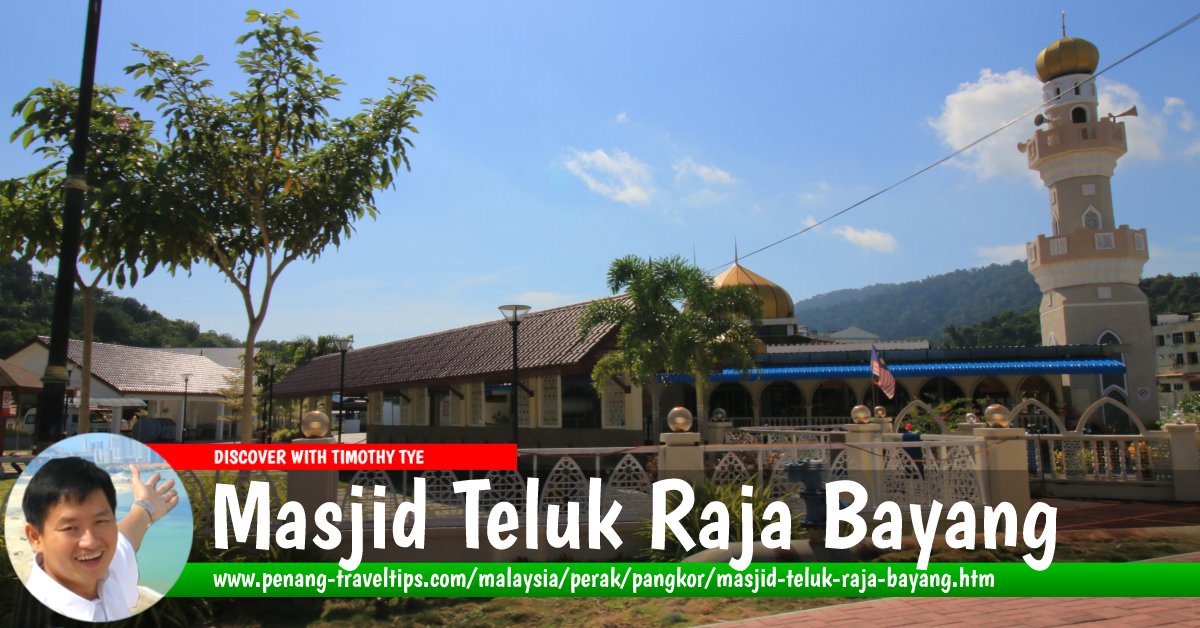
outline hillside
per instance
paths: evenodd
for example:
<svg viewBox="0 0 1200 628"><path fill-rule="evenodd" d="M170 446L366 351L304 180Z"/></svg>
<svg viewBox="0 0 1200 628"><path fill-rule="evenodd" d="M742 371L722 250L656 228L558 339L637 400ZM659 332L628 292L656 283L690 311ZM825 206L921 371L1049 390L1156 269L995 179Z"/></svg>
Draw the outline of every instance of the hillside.
<svg viewBox="0 0 1200 628"><path fill-rule="evenodd" d="M796 303L796 314L801 323L818 332L832 332L852 325L871 331L886 339L923 338L938 339L948 323L958 326L969 325L1006 311L1023 312L1037 308L1041 296L1040 291L1022 260L1003 265L995 264L979 268L960 270L915 281L896 284L877 284L857 289L845 289L815 296Z"/></svg>
<svg viewBox="0 0 1200 628"><path fill-rule="evenodd" d="M108 342L143 347L240 347L240 341L228 335L210 331L203 333L197 323L180 319L171 320L132 298L121 297L99 289L95 302L94 334L96 342ZM13 260L0 260L0 332L0 358L11 354L37 335L49 335L55 278L45 273L33 271L29 264ZM82 303L77 293L71 323L72 336L78 338L82 332Z"/></svg>

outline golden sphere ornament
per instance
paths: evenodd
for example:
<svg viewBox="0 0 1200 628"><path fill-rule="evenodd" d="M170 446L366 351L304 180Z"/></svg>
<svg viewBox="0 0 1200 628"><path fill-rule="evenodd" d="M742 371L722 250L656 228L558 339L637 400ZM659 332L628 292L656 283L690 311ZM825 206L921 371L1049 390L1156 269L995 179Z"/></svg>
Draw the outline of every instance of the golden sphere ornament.
<svg viewBox="0 0 1200 628"><path fill-rule="evenodd" d="M306 414L301 421L301 430L304 436L308 438L320 438L329 435L331 422L329 416L317 409Z"/></svg>
<svg viewBox="0 0 1200 628"><path fill-rule="evenodd" d="M693 424L693 415L689 409L679 406L672 409L667 416L667 422L671 430L675 432L686 432L690 430Z"/></svg>

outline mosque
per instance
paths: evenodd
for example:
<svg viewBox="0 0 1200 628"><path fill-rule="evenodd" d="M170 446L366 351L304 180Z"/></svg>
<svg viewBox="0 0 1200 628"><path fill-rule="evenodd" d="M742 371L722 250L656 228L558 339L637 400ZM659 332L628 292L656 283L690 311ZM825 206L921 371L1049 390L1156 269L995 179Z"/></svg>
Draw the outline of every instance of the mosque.
<svg viewBox="0 0 1200 628"><path fill-rule="evenodd" d="M750 372L723 371L711 374L706 408L723 410L735 426L844 423L852 405L880 403L893 413L912 400L947 400L961 397L1008 404L1032 397L1063 415L1108 396L1150 424L1157 416L1153 346L1147 299L1137 286L1149 252L1145 230L1116 224L1110 182L1118 159L1127 151L1125 126L1115 114L1100 115L1094 77L1100 54L1092 43L1065 35L1038 54L1036 68L1043 85L1044 113L1036 117L1034 136L1018 146L1049 190L1051 232L1027 243L1027 266L1041 288L1042 346L932 350L924 343L876 342L897 382L895 398L888 400L873 382L869 366L870 342L833 341L812 336L797 319L787 290L736 262L713 279L717 285L750 285L763 300L758 367ZM527 314L520 326L520 382L511 382L511 328L503 319L354 350L345 355L345 392L367 398L367 430L371 442L511 442L510 395L516 395L522 447L584 447L625 446L654 442L665 427L650 420L679 404L695 408L695 390L690 377L672 376L644 387L612 379L597 391L589 378L596 359L616 346L616 328L598 328L581 341L577 321L587 302ZM319 357L297 368L274 387L275 396L308 399L308 407L332 408L332 395L338 391L341 363L337 354ZM1116 406L1104 420L1118 430L1129 418Z"/></svg>

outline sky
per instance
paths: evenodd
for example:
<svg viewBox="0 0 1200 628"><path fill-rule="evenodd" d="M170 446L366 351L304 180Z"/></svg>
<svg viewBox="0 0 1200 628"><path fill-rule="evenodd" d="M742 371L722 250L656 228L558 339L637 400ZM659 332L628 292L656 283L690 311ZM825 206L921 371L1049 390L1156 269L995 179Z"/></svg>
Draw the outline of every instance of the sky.
<svg viewBox="0 0 1200 628"><path fill-rule="evenodd" d="M409 172L397 177L395 189L377 194L378 219L360 221L353 236L315 261L289 266L277 283L259 340L351 333L359 347L501 318L496 306L516 302L542 309L606 296L606 268L617 257L682 255L715 274L733 262L736 246L744 266L783 286L796 300L838 289L914 280L958 269L1023 259L1024 243L1051 229L1047 192L1015 146L1033 133L1032 115L971 151L782 244L748 255L884 189L1041 103L1034 65L1038 52L1061 36L1061 10L1066 9L1067 34L1087 39L1099 47L1102 69L1199 12L1200 2L923 2L919 3L709 2L288 2L273 6L218 1L203 3L108 0L103 9L96 82L134 88L121 69L137 61L131 42L186 58L204 54L218 94L243 88L244 76L234 64L246 9L297 11L302 27L321 34L320 67L348 83L331 114L353 115L361 98L385 95L388 77L422 73L438 90L438 99L424 105ZM1144 275L1200 272L1200 128L1200 80L1191 67L1200 56L1200 24L1194 24L1110 70L1099 80L1102 115L1137 105L1140 115L1126 120L1130 148L1117 167L1113 185L1117 222L1147 229L1151 256ZM78 83L86 3L49 1L10 4L0 25L0 104L5 108L50 79ZM156 272L122 291L171 318L195 320L202 328L244 337L247 320L239 293L212 268L196 265L190 275ZM22 176L40 163L18 143L0 142L0 178ZM0 116L0 135L7 139L19 120Z"/></svg>

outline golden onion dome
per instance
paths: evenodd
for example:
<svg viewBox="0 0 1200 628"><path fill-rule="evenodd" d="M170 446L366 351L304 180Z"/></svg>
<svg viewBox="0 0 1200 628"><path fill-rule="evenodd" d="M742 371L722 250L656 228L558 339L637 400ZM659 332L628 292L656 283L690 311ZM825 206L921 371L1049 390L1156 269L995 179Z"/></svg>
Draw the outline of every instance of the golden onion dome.
<svg viewBox="0 0 1200 628"><path fill-rule="evenodd" d="M752 287L763 301L762 318L767 319L794 318L794 304L789 294L781 287L735 262L732 266L724 271L712 280L717 287L747 285Z"/></svg>
<svg viewBox="0 0 1200 628"><path fill-rule="evenodd" d="M1059 77L1071 74L1092 74L1097 68L1099 61L1099 52L1095 45L1083 38L1064 37L1046 47L1038 56L1036 63L1036 68L1039 78L1045 83Z"/></svg>

